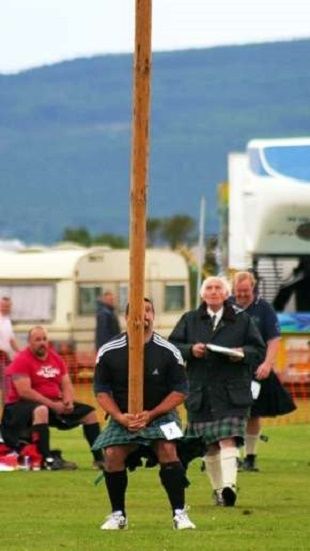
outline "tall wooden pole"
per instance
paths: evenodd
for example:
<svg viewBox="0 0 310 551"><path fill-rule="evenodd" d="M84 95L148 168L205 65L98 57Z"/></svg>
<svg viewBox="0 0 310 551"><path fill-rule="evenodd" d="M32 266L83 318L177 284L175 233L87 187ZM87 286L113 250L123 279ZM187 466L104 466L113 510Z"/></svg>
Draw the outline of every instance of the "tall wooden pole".
<svg viewBox="0 0 310 551"><path fill-rule="evenodd" d="M130 270L129 293L129 317L128 324L129 346L129 383L128 412L137 413L143 411L143 366L144 332L143 320L144 304L143 300L144 296L145 260L146 232L147 184L148 170L149 136L150 88L151 64L151 36L152 0L136 0L136 19L133 96L133 118L132 141L131 173L130 212Z"/></svg>
<svg viewBox="0 0 310 551"><path fill-rule="evenodd" d="M205 238L205 199L202 195L200 203L199 230L198 254L197 277L196 301L196 308L198 308L200 304L201 300L200 294L200 290L202 282L202 276L203 262L205 250L204 244Z"/></svg>

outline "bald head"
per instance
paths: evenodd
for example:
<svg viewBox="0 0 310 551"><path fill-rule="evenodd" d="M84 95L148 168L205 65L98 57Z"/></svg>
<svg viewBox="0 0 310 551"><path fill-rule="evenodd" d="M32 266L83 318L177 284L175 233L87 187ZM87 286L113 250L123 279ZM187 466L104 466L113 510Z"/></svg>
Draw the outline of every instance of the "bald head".
<svg viewBox="0 0 310 551"><path fill-rule="evenodd" d="M29 331L28 335L28 339L29 347L33 354L39 358L43 359L47 356L48 350L48 338L46 330L40 326L35 326Z"/></svg>

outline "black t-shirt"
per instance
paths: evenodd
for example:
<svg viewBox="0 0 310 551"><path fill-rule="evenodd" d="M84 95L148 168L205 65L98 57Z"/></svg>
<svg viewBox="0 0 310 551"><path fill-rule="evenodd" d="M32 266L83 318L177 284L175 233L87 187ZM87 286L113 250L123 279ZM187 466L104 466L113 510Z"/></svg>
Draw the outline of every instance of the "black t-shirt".
<svg viewBox="0 0 310 551"><path fill-rule="evenodd" d="M173 391L181 392L186 394L188 390L187 378L182 355L176 347L154 332L151 338L144 346L144 409L150 410L156 406L168 395ZM98 355L94 381L94 388L95 394L103 392L110 393L122 412L128 412L128 346L127 333L123 334L112 340L101 348Z"/></svg>

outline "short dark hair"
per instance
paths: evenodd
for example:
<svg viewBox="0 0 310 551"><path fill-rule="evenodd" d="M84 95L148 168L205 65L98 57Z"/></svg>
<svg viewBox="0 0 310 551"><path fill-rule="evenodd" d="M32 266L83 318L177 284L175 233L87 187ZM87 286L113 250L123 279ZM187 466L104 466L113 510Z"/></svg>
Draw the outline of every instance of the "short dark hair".
<svg viewBox="0 0 310 551"><path fill-rule="evenodd" d="M153 301L150 299L146 297L143 298L144 302L151 304L153 312L154 313L155 313ZM125 313L127 317L129 313L129 304L128 302L126 308Z"/></svg>

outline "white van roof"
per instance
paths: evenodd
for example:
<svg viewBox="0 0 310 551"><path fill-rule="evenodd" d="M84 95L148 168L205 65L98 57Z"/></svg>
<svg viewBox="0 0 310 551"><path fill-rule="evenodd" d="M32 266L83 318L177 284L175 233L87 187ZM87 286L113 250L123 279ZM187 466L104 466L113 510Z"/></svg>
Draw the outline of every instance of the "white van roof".
<svg viewBox="0 0 310 551"><path fill-rule="evenodd" d="M103 247L70 249L53 248L34 251L28 250L14 252L0 251L0 280L26 280L33 279L37 280L82 279L102 279L104 273L104 280L129 280L129 249L111 249ZM159 279L180 280L188 277L188 268L185 260L179 253L166 249L148 249L146 253L146 278Z"/></svg>
<svg viewBox="0 0 310 551"><path fill-rule="evenodd" d="M0 275L1 279L15 280L34 279L63 279L72 278L78 260L85 254L85 250L58 251L50 250L45 250L34 252L25 251L19 252L0 252Z"/></svg>

